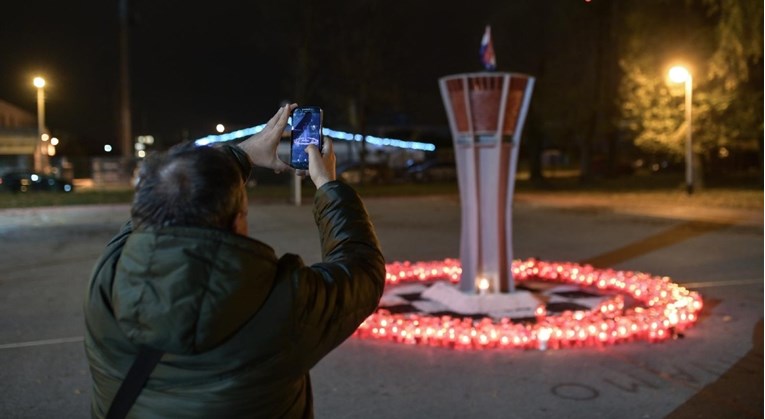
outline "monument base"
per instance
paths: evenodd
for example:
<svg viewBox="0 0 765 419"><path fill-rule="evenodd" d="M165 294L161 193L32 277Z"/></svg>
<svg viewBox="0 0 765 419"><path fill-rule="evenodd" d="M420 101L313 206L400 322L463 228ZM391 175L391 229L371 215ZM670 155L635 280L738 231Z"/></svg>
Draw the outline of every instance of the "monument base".
<svg viewBox="0 0 765 419"><path fill-rule="evenodd" d="M452 312L465 315L484 314L493 318L523 318L534 317L537 308L543 303L529 291L518 291L511 293L503 293L469 294L461 292L453 285L443 282L437 282L422 293L422 297L442 305Z"/></svg>
<svg viewBox="0 0 765 419"><path fill-rule="evenodd" d="M460 291L456 284L443 281L426 284L403 284L387 289L380 302L380 307L391 309L398 312L413 312L429 314L448 313L453 316L472 317L488 317L497 320L504 318L517 319L526 319L535 317L540 306L544 305L543 300L530 291L523 290L507 294L471 294Z"/></svg>

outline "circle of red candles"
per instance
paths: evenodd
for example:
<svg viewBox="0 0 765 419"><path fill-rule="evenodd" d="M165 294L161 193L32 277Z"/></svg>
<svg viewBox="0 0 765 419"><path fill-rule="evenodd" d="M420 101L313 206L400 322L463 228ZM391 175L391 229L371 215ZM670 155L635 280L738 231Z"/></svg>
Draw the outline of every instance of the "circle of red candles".
<svg viewBox="0 0 765 419"><path fill-rule="evenodd" d="M361 324L353 335L362 338L385 339L400 343L439 346L462 350L481 349L558 349L591 346L601 346L641 340L655 343L671 338L694 324L703 305L701 296L676 284L668 278L638 272L596 268L569 262L549 262L530 259L512 263L513 276L516 283L531 280L579 285L613 293L591 310L565 311L556 315L549 314L543 304L536 309L536 323L515 323L509 318L493 319L488 317L481 319L435 316L422 313L393 314L381 307ZM459 282L461 271L459 259L446 259L442 261L420 262L396 262L386 265L386 285L395 285L403 283L440 281ZM628 295L643 306L625 308L624 295Z"/></svg>

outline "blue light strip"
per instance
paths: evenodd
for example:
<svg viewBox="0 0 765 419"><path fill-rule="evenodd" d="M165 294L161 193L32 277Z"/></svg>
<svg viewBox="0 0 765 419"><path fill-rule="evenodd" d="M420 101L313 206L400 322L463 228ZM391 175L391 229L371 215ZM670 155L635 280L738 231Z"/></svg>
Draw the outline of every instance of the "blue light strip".
<svg viewBox="0 0 765 419"><path fill-rule="evenodd" d="M426 143L367 135L366 138L367 143L379 146L387 146L412 150L431 151L435 151L435 145L430 143ZM219 135L211 135L195 140L195 145L207 145L212 143L229 141L253 135L263 130L266 124L262 124L257 126ZM331 138L340 140L362 142L363 136L359 134L354 134L346 132L333 130L325 127L322 131L323 135Z"/></svg>
<svg viewBox="0 0 765 419"><path fill-rule="evenodd" d="M263 130L266 124L262 124L257 126L249 128L239 130L228 133L217 135L209 135L205 137L195 140L195 145L207 145L212 143L229 141L244 137L250 136L255 134Z"/></svg>

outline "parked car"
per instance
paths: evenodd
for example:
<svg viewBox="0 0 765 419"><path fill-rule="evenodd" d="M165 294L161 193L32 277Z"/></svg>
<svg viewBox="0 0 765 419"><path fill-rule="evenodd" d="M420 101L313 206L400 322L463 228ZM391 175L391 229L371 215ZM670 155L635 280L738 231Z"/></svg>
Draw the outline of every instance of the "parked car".
<svg viewBox="0 0 765 419"><path fill-rule="evenodd" d="M59 192L72 192L74 189L72 182L69 180L49 175L32 172L11 172L3 175L0 179L0 187L11 192L36 192L40 191Z"/></svg>
<svg viewBox="0 0 765 419"><path fill-rule="evenodd" d="M457 178L457 170L454 162L449 162L434 160L426 160L426 161L414 164L407 169L407 175L410 180L417 182L438 182L455 181Z"/></svg>

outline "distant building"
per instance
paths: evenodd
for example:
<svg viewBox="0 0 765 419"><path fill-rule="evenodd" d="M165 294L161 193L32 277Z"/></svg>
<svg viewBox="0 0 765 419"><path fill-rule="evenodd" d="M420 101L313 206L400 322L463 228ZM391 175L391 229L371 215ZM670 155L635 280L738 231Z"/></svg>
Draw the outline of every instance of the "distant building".
<svg viewBox="0 0 765 419"><path fill-rule="evenodd" d="M0 128L6 129L21 128L36 128L36 123L37 123L35 115L9 103L2 100L0 100Z"/></svg>
<svg viewBox="0 0 765 419"><path fill-rule="evenodd" d="M38 142L37 121L35 115L0 99L0 174L13 170L31 170L34 166L34 156Z"/></svg>

